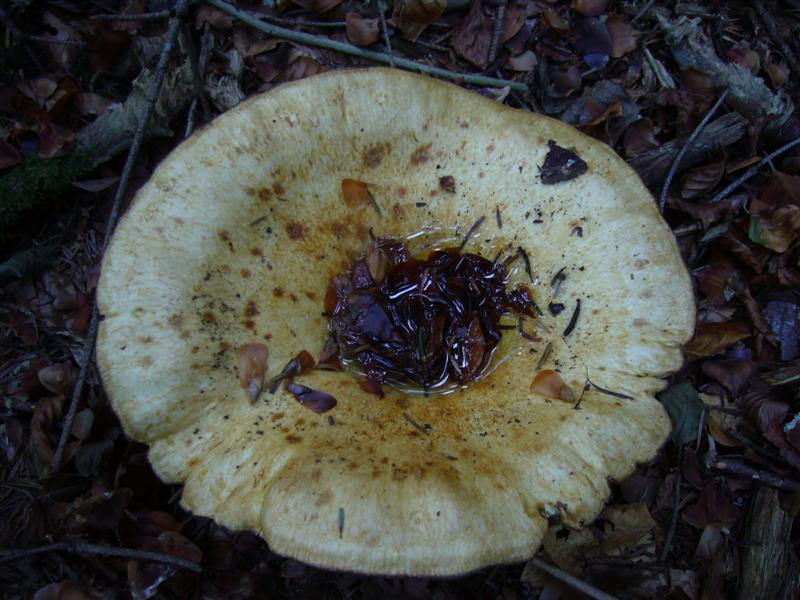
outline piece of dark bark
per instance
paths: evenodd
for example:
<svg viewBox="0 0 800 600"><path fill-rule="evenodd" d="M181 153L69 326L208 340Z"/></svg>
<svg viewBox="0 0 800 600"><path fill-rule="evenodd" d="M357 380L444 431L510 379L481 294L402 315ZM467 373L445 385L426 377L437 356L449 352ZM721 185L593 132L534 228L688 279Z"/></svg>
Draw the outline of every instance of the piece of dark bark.
<svg viewBox="0 0 800 600"><path fill-rule="evenodd" d="M149 91L156 76L153 66L164 43L163 37L138 39L136 53L142 65L142 69L133 81L131 91L124 102L111 105L108 110L78 132L76 140L80 146L92 149L94 165L100 164L128 149L131 144L137 127L149 104ZM172 60L168 69L148 129L145 133L145 140L154 137L169 137L173 135L169 124L196 96L194 79L189 61L182 56L177 60Z"/></svg>
<svg viewBox="0 0 800 600"><path fill-rule="evenodd" d="M674 20L657 12L656 18L674 58L682 70L692 68L707 74L714 78L721 85L726 86L731 90L725 103L750 120L764 124L764 132L770 136L779 130L794 113L795 107L787 94L781 91L773 92L760 77L754 75L737 63L726 63L717 56L713 44L701 27L700 20L681 17Z"/></svg>
<svg viewBox="0 0 800 600"><path fill-rule="evenodd" d="M737 586L737 599L746 600L757 598L768 598L776 600L790 600L800 596L800 576L797 559L794 554L790 539L793 518L780 506L780 495L778 491L761 485L754 494L745 526L743 542L740 546L740 574Z"/></svg>
<svg viewBox="0 0 800 600"><path fill-rule="evenodd" d="M736 142L747 132L747 120L737 113L729 113L709 123L702 131L682 159L677 172L687 169L715 156L719 150ZM629 164L637 171L646 185L654 185L660 183L666 175L671 165L684 143L684 139L670 141L662 146L638 155L630 160Z"/></svg>

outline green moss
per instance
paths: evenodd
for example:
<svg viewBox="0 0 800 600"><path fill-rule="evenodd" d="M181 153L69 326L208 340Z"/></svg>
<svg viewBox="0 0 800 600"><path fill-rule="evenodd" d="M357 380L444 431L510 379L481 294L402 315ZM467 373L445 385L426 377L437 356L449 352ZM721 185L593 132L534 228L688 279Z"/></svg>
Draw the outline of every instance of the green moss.
<svg viewBox="0 0 800 600"><path fill-rule="evenodd" d="M79 149L64 157L51 159L29 158L0 178L0 239L7 240L18 236L20 222L34 210L57 198L69 187L71 182L92 169L91 153L84 149Z"/></svg>

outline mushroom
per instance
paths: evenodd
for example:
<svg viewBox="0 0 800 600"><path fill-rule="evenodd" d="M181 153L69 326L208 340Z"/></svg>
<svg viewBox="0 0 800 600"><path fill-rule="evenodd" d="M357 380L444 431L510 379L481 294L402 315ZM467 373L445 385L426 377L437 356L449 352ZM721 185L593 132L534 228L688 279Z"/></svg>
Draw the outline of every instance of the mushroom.
<svg viewBox="0 0 800 600"><path fill-rule="evenodd" d="M327 73L283 86L244 102L180 145L158 168L125 215L104 258L97 302L103 315L96 351L104 385L128 436L149 445L149 461L164 483L184 483L182 506L233 529L250 529L262 535L276 552L322 567L381 574L456 575L487 565L527 559L539 548L550 518L576 528L597 516L609 494L609 478L621 480L654 455L670 431L670 420L654 395L666 385L662 378L682 364L681 346L692 334L695 311L689 278L673 237L640 179L609 147L556 120L510 108L450 84L397 70L367 69ZM446 395L407 394L387 386L381 399L349 372L314 369L251 402L236 373L236 350L252 343L269 346L269 378L305 349L318 358L327 333L324 305L327 283L367 247L371 235L403 237L433 226L463 233L484 216L474 239L520 250L526 264L519 263L539 306L562 303L565 310L541 315L541 341L526 341L522 352L510 354L487 376ZM370 201L345 202L342 181L364 182ZM298 400L308 388L336 399L313 411ZM531 381L545 369L547 380L558 382L559 398L550 397Z"/></svg>

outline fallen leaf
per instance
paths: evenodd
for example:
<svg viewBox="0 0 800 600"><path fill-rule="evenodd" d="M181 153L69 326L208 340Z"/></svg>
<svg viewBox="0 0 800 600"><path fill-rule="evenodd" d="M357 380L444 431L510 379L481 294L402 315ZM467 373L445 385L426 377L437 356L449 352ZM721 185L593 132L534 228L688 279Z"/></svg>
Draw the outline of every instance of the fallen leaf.
<svg viewBox="0 0 800 600"><path fill-rule="evenodd" d="M287 67L284 71L283 76L286 81L295 81L324 72L326 68L306 51L294 47L290 49L287 59Z"/></svg>
<svg viewBox="0 0 800 600"><path fill-rule="evenodd" d="M755 364L748 360L733 360L721 360L709 362L705 362L702 366L702 370L710 377L725 387L734 397L738 396L739 392L742 387L756 372L756 368Z"/></svg>
<svg viewBox="0 0 800 600"><path fill-rule="evenodd" d="M22 425L16 418L10 417L5 419L0 432L0 444L3 448L6 458L8 464L12 463L18 452L23 446L24 432Z"/></svg>
<svg viewBox="0 0 800 600"><path fill-rule="evenodd" d="M100 440L100 441L82 445L76 452L74 461L76 470L81 476L89 478L98 476L107 469L111 462L114 450L114 442L111 440Z"/></svg>
<svg viewBox="0 0 800 600"><path fill-rule="evenodd" d="M707 193L717 185L725 171L727 159L724 155L720 159L688 170L684 177L681 189L681 196L686 199L695 198Z"/></svg>
<svg viewBox="0 0 800 600"><path fill-rule="evenodd" d="M639 503L625 504L609 505L601 514L600 519L609 522L611 526L603 528L601 547L608 556L623 556L627 555L636 548L653 545L655 541L655 534L658 528L646 505Z"/></svg>
<svg viewBox="0 0 800 600"><path fill-rule="evenodd" d="M236 370L241 383L247 392L248 399L253 403L257 400L261 392L267 367L268 355L268 348L263 344L258 343L256 344L247 344L238 348L236 352Z"/></svg>
<svg viewBox="0 0 800 600"><path fill-rule="evenodd" d="M233 42L236 49L240 55L247 59L258 56L259 54L273 50L282 42L279 38L271 37L251 37L251 33L238 28L233 31Z"/></svg>
<svg viewBox="0 0 800 600"><path fill-rule="evenodd" d="M78 181L71 182L72 186L91 193L96 193L112 187L119 179L118 175L99 179Z"/></svg>
<svg viewBox="0 0 800 600"><path fill-rule="evenodd" d="M693 386L688 383L681 383L671 387L657 396L659 400L670 415L673 425L671 436L674 443L678 445L683 445L696 439L706 409Z"/></svg>
<svg viewBox="0 0 800 600"><path fill-rule="evenodd" d="M763 316L779 345L781 361L787 361L796 358L800 353L800 306L794 303L778 301L769 301L762 312Z"/></svg>
<svg viewBox="0 0 800 600"><path fill-rule="evenodd" d="M509 57L507 61L508 65L512 70L520 72L525 72L533 70L536 66L538 62L535 53L530 50L526 50L525 52L519 55Z"/></svg>
<svg viewBox="0 0 800 600"><path fill-rule="evenodd" d="M596 17L604 14L609 4L609 0L572 0L570 5L572 9L586 17Z"/></svg>
<svg viewBox="0 0 800 600"><path fill-rule="evenodd" d="M43 270L52 266L60 254L62 248L57 244L49 244L41 246L37 246L15 253L0 265L0 286L16 279L22 279L34 276Z"/></svg>
<svg viewBox="0 0 800 600"><path fill-rule="evenodd" d="M629 126L625 131L623 143L626 157L632 157L660 146L660 144L655 136L655 129L652 120L648 117L640 119Z"/></svg>
<svg viewBox="0 0 800 600"><path fill-rule="evenodd" d="M699 529L705 529L710 523L730 528L734 526L739 517L739 510L716 482L710 481L705 486L696 502L686 507L682 513L683 520Z"/></svg>
<svg viewBox="0 0 800 600"><path fill-rule="evenodd" d="M530 390L532 393L539 394L546 397L559 399L570 402L574 402L576 397L573 391L563 380L559 374L555 370L546 369L537 373L530 385Z"/></svg>
<svg viewBox="0 0 800 600"><path fill-rule="evenodd" d="M750 337L752 333L748 324L740 321L720 323L702 323L698 325L694 338L684 347L686 353L695 357L714 356L741 340Z"/></svg>
<svg viewBox="0 0 800 600"><path fill-rule="evenodd" d="M479 0L474 0L468 12L453 28L451 39L451 43L457 54L458 54L477 67L484 68L489 65L489 55L493 31L493 26L483 13L482 5Z"/></svg>
<svg viewBox="0 0 800 600"><path fill-rule="evenodd" d="M50 391L56 394L62 394L66 395L71 389L78 375L78 369L70 362L63 362L50 365L40 369L37 375L41 383Z"/></svg>
<svg viewBox="0 0 800 600"><path fill-rule="evenodd" d="M320 15L329 11L333 8L341 4L343 0L291 0L314 14Z"/></svg>
<svg viewBox="0 0 800 600"><path fill-rule="evenodd" d="M78 582L68 581L62 581L58 583L51 583L41 588L33 595L32 600L108 600L108 595Z"/></svg>
<svg viewBox="0 0 800 600"><path fill-rule="evenodd" d="M781 61L770 62L766 65L765 70L775 88L780 88L789 77L790 71L785 62Z"/></svg>
<svg viewBox="0 0 800 600"><path fill-rule="evenodd" d="M207 23L211 26L218 29L232 29L235 18L227 13L220 10L207 4L203 4L195 11L195 29L200 30Z"/></svg>
<svg viewBox="0 0 800 600"><path fill-rule="evenodd" d="M753 75L757 75L761 68L760 59L759 54L750 48L746 42L740 42L726 50L726 56L729 61L733 62L741 66L747 70Z"/></svg>
<svg viewBox="0 0 800 600"><path fill-rule="evenodd" d="M376 17L371 19L362 16L358 13L351 11L346 14L346 31L348 39L354 44L358 46L368 46L374 43L380 39L380 30L379 21Z"/></svg>
<svg viewBox="0 0 800 600"><path fill-rule="evenodd" d="M543 17L550 28L555 30L564 32L569 31L569 26L565 20L554 9L547 7L543 13Z"/></svg>
<svg viewBox="0 0 800 600"><path fill-rule="evenodd" d="M621 16L614 14L609 17L606 26L611 39L611 56L615 58L619 58L636 49L641 34L627 21Z"/></svg>
<svg viewBox="0 0 800 600"><path fill-rule="evenodd" d="M74 131L65 128L48 121L39 124L37 131L38 141L38 157L46 159L58 157L68 154L76 135Z"/></svg>
<svg viewBox="0 0 800 600"><path fill-rule="evenodd" d="M395 0L393 4L393 13L388 23L400 30L402 37L413 42L417 39L424 29L442 15L447 5L446 0Z"/></svg>
<svg viewBox="0 0 800 600"><path fill-rule="evenodd" d="M576 39L574 49L582 55L584 61L590 69L601 69L607 64L612 48L611 38L604 21L598 18L585 18L578 21L574 28Z"/></svg>
<svg viewBox="0 0 800 600"><path fill-rule="evenodd" d="M721 531L720 525L716 524L707 524L703 530L695 550L695 560L706 562L711 561L715 555L723 549L724 545L724 540Z"/></svg>

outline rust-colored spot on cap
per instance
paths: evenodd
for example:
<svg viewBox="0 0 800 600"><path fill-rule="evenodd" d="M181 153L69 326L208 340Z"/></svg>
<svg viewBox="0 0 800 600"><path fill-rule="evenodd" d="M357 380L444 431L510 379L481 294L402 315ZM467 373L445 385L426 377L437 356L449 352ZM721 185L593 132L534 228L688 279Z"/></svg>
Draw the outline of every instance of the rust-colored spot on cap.
<svg viewBox="0 0 800 600"><path fill-rule="evenodd" d="M417 148L411 156L410 159L411 164L416 166L427 162L430 158L428 153L432 145L430 142Z"/></svg>
<svg viewBox="0 0 800 600"><path fill-rule="evenodd" d="M306 227L302 224L295 222L289 222L286 226L286 230L290 238L294 240L300 240L304 238L306 233Z"/></svg>

